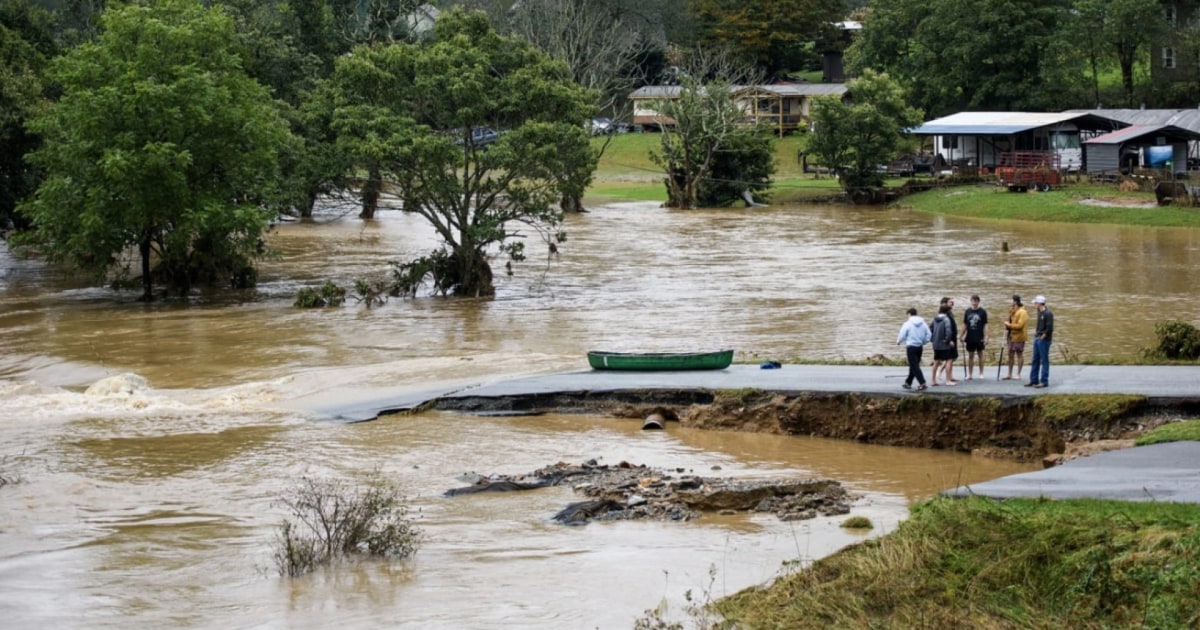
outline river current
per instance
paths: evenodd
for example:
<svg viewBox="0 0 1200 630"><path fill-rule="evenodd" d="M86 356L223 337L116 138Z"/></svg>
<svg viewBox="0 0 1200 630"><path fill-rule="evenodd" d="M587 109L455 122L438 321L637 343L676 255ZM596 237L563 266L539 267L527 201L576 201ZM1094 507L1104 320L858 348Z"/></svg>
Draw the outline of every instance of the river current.
<svg viewBox="0 0 1200 630"><path fill-rule="evenodd" d="M643 611L665 602L670 615L682 616L687 598L721 597L897 525L910 503L952 486L1028 470L1028 466L960 454L861 445L818 439L669 429L642 433L639 421L575 415L487 418L433 412L356 424L319 422L309 409L397 392L449 390L531 373L584 369L587 349L663 351L734 347L739 361L850 360L901 355L893 341L909 305L930 316L943 294L963 305L977 292L998 323L1012 293L1046 295L1057 319L1054 360L1130 357L1153 343L1155 321L1200 318L1192 277L1200 266L1200 232L1193 230L982 222L888 210L836 206L680 211L633 203L601 205L567 220L568 240L553 257L535 237L510 279L497 264L498 294L494 300L423 298L319 310L292 309L297 288L330 279L342 284L387 273L387 262L429 252L436 240L417 217L389 210L370 223L355 219L353 208L330 206L314 222L280 224L270 237L278 256L264 263L256 290L150 304L69 278L0 248L0 476L17 481L0 488L0 617L9 628L197 627L628 628ZM835 517L783 524L772 516L708 516L691 523L594 523L585 527L563 527L549 518L574 496L568 487L508 495L443 498L464 472L521 474L558 461L576 463L593 458L736 476L812 475L838 478L861 497L852 509L877 523L871 534L846 532ZM424 538L415 557L399 562L345 562L298 579L279 578L270 567L270 548L283 511L277 499L302 476L359 478L378 471L403 487Z"/></svg>

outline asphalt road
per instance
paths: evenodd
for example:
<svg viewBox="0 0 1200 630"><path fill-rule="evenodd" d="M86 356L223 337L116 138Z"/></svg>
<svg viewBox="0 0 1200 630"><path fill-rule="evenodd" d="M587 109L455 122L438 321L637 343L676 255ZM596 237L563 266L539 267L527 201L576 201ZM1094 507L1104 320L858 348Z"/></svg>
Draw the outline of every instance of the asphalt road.
<svg viewBox="0 0 1200 630"><path fill-rule="evenodd" d="M997 379L994 365L986 370L984 379L960 380L956 387L937 386L920 393L900 388L908 369L899 367L805 365L785 365L778 369L762 369L757 365L734 365L722 371L634 372L587 370L542 375L422 391L362 392L307 411L324 420L351 422L374 419L380 415L414 409L441 398L472 397L501 397L536 394L615 391L637 389L698 389L707 390L753 388L783 393L820 392L856 392L876 394L951 396L978 395L1019 397L1049 394L1092 394L1103 393L1143 395L1153 399L1200 400L1200 366L1051 366L1048 389L1027 388L1022 381ZM1112 451L1070 461L1057 467L949 490L946 494L1000 497L1097 498L1142 501L1200 502L1200 442L1183 442Z"/></svg>

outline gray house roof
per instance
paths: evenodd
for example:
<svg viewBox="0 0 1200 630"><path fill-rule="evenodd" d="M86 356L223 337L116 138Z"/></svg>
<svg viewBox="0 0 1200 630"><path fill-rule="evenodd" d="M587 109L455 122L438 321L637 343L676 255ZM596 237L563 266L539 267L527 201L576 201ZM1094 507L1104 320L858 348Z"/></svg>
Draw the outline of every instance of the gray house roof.
<svg viewBox="0 0 1200 630"><path fill-rule="evenodd" d="M1094 116L1089 112L962 112L929 121L909 131L917 135L1010 135L1048 126L1090 118Z"/></svg>
<svg viewBox="0 0 1200 630"><path fill-rule="evenodd" d="M1127 128L1084 141L1084 144L1106 144L1115 145L1133 141L1152 135L1169 137L1175 140L1184 141L1200 139L1200 133L1173 125L1161 124L1151 125L1133 125Z"/></svg>
<svg viewBox="0 0 1200 630"><path fill-rule="evenodd" d="M1130 125L1172 125L1195 132L1200 133L1200 110L1194 109L1094 109L1092 110L1069 110L1070 112L1091 114L1117 120Z"/></svg>
<svg viewBox="0 0 1200 630"><path fill-rule="evenodd" d="M836 95L844 95L847 91L846 85L842 83L786 83L782 84L756 85L738 85L730 86L730 91L735 93L752 89L768 92L783 97L795 96L810 97ZM635 99L671 99L678 98L682 88L678 86L644 86L632 92L628 98Z"/></svg>

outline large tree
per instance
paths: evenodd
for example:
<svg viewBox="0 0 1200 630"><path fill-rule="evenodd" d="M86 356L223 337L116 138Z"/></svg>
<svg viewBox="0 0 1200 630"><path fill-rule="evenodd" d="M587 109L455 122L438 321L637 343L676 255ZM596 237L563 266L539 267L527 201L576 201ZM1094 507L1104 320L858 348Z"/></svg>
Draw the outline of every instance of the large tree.
<svg viewBox="0 0 1200 630"><path fill-rule="evenodd" d="M573 83L565 67L522 39L497 35L482 13L449 12L441 16L429 44L398 44L379 51L355 52L356 60L339 63L339 74L345 65L344 94L334 115L342 135L352 138L359 155L370 157L402 198L404 209L422 215L441 237L444 246L432 255L397 266L396 293L411 294L430 276L436 290L475 297L494 294L491 260L498 252L517 262L525 257L525 239L537 234L549 250L562 239L560 197L575 192L566 188L564 173L594 170L596 157L582 124L594 114L595 94ZM388 84L366 92L361 86L374 80Z"/></svg>
<svg viewBox="0 0 1200 630"><path fill-rule="evenodd" d="M710 45L714 43L728 46L770 73L794 69L777 65L783 59L795 59L797 50L819 39L827 38L833 22L844 19L847 9L844 0L690 0L690 7L698 18L701 35Z"/></svg>
<svg viewBox="0 0 1200 630"><path fill-rule="evenodd" d="M233 21L220 9L206 9L195 0L166 0L149 5L112 6L99 18L100 36L57 59L50 74L63 88L61 101L31 122L30 128L44 137L44 144L31 158L48 173L35 196L20 209L34 223L29 238L53 260L103 275L140 275L144 299L152 299L155 279L183 294L195 283L249 284L254 278L252 261L260 252L268 218L264 203L277 181L277 153L291 138L266 89L247 76L236 53Z"/></svg>
<svg viewBox="0 0 1200 630"><path fill-rule="evenodd" d="M30 5L24 0L0 0L0 148L0 234L4 233L11 222L21 223L21 219L15 212L17 202L32 192L38 184L38 173L24 160L24 156L39 146L40 138L25 128L26 120L46 104L43 74L48 61L57 54L49 14Z"/></svg>
<svg viewBox="0 0 1200 630"><path fill-rule="evenodd" d="M813 111L814 130L808 149L837 172L844 188L854 196L861 190L883 185L883 177L877 167L896 158L907 129L921 123L921 112L905 103L903 91L895 81L884 75L868 71L847 85L852 101L848 103L837 97L825 97L817 99Z"/></svg>
<svg viewBox="0 0 1200 630"><path fill-rule="evenodd" d="M912 103L933 117L964 110L1061 109L1064 91L1074 93L1083 79L1083 55L1065 56L1057 53L1056 42L1065 35L1062 28L1068 16L1069 0L1006 0L1002 2L965 3L960 0L877 0L872 3L861 33L846 54L852 71L871 69L889 74L908 90Z"/></svg>

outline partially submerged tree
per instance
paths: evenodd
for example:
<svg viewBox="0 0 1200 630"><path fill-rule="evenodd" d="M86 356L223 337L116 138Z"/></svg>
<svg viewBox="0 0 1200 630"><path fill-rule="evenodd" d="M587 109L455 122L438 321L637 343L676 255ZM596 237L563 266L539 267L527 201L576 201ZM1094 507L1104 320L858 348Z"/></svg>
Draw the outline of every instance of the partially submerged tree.
<svg viewBox="0 0 1200 630"><path fill-rule="evenodd" d="M156 279L182 295L196 282L244 285L254 282L253 259L263 251L261 237L269 223L264 203L277 179L276 156L290 136L266 89L247 76L234 49L234 23L219 9L205 9L196 0L167 0L149 6L131 5L111 8L100 16L101 35L56 60L50 76L62 86L63 98L29 125L46 140L30 159L48 173L34 197L19 209L33 222L27 241L36 245L52 260L97 273L140 274L144 300L152 299ZM140 270L130 270L130 253L134 251Z"/></svg>
<svg viewBox="0 0 1200 630"><path fill-rule="evenodd" d="M659 149L652 151L651 160L665 171L669 207L693 208L703 205L726 205L731 199L719 190L731 183L745 190L759 190L768 186L773 156L762 148L771 146L769 138L743 125L744 113L731 88L736 80L750 77L722 52L695 51L680 74L677 97L656 102L655 110L671 123L664 126ZM714 182L714 168L720 166L720 182ZM734 151L743 152L736 160L725 159ZM714 77L706 82L702 77Z"/></svg>
<svg viewBox="0 0 1200 630"><path fill-rule="evenodd" d="M879 169L879 165L888 163L897 156L907 129L920 125L922 113L906 103L903 92L897 83L885 74L867 71L847 85L852 102L846 102L838 97L823 97L816 100L812 114L814 129L809 145L809 150L838 173L843 188L853 195L858 191L883 185L883 175Z"/></svg>
<svg viewBox="0 0 1200 630"><path fill-rule="evenodd" d="M396 185L406 210L425 217L443 241L443 248L431 255L396 267L395 293L414 295L421 283L431 277L436 290L470 296L485 296L495 294L490 259L499 252L515 262L525 259L525 238L536 234L548 250L566 237L561 231L562 211L554 205L565 195L577 194L570 183L587 180L596 163L583 122L594 114L594 94L572 82L564 67L522 39L501 36L492 30L483 13L450 12L438 20L432 44L404 47L391 67L410 73L400 81L409 88L405 103L415 124L382 151L381 171Z"/></svg>

